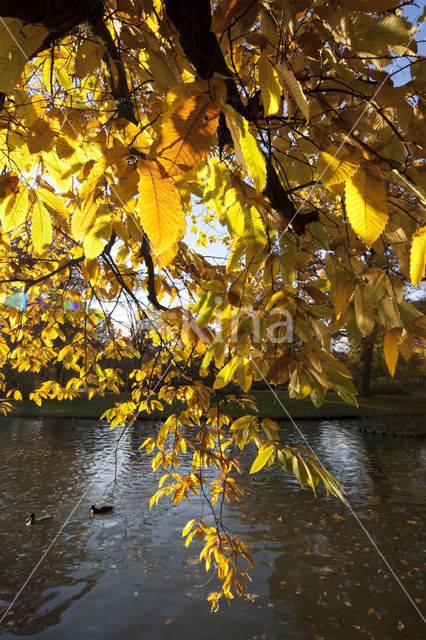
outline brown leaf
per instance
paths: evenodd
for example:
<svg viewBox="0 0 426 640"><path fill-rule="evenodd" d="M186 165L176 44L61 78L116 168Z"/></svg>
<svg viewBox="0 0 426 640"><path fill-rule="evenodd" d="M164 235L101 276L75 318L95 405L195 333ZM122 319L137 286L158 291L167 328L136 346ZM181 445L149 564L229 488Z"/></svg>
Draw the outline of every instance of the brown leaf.
<svg viewBox="0 0 426 640"><path fill-rule="evenodd" d="M165 122L160 132L158 139L151 149L150 158L156 158L169 176L175 176L184 173L197 165L207 152L211 138L218 125L219 109L211 100L207 94L200 94L187 98L172 114Z"/></svg>
<svg viewBox="0 0 426 640"><path fill-rule="evenodd" d="M13 171L9 171L0 175L0 199L4 198L18 191L19 183L19 178L17 173Z"/></svg>

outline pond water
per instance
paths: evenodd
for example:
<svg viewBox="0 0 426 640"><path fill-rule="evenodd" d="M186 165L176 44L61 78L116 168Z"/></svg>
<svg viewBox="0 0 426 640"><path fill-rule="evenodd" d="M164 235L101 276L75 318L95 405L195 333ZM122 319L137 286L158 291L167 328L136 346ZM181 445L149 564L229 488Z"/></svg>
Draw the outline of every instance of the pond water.
<svg viewBox="0 0 426 640"><path fill-rule="evenodd" d="M115 449L121 430L81 420L5 418L0 421L1 490L0 495L0 618L80 499L84 498L1 624L0 635L3 639L26 635L42 639L103 639L270 640L281 638L324 640L362 638L385 639L426 637L423 620L350 511L337 500L320 495L317 499L278 468L243 478L247 498L225 508L225 524L248 543L257 565L245 597L233 600L232 607L222 604L218 613L212 615L205 596L216 586L197 562L199 547L194 542L186 550L180 532L187 519L203 515L202 501L171 506L166 499L150 510L148 503L157 486L148 461L137 448L155 426L143 422L126 431ZM301 428L324 465L342 480L352 507L418 607L424 612L422 562L424 539L422 528L426 449L424 442L361 434L355 425L345 421L300 423ZM90 519L89 506L101 498L117 470L113 514ZM38 514L54 512L56 519L42 526L25 527L25 519L33 510ZM288 425L288 441L302 442Z"/></svg>

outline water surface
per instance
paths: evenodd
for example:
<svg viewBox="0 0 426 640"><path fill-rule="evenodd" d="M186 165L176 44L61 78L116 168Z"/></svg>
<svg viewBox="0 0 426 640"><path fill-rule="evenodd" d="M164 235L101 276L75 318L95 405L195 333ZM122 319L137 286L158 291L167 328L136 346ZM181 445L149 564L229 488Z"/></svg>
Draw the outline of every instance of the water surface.
<svg viewBox="0 0 426 640"><path fill-rule="evenodd" d="M132 427L115 447L121 432L91 421L7 418L0 421L1 490L0 495L0 612L4 611L54 538L61 525L81 500L65 527L0 627L2 639L26 635L45 640L58 638L129 639L241 640L374 638L378 640L425 637L424 624L398 582L350 511L333 498L315 497L278 468L243 478L247 498L225 508L225 524L248 543L257 565L244 598L234 600L231 608L224 603L217 614L212 615L205 597L216 585L196 562L200 549L195 542L186 550L181 539L181 528L190 517L208 517L208 511L200 500L171 507L166 499L149 511L149 499L156 489L156 480L152 475L149 462L137 449L155 427L147 422ZM424 556L423 513L425 446L421 441L363 435L348 421L300 423L303 431L321 461L344 482L349 503L419 608L424 611L422 561ZM87 508L113 486L115 471L114 513L91 519ZM43 526L25 527L25 518L31 511L57 514L55 520ZM288 426L288 440L301 443L301 437Z"/></svg>

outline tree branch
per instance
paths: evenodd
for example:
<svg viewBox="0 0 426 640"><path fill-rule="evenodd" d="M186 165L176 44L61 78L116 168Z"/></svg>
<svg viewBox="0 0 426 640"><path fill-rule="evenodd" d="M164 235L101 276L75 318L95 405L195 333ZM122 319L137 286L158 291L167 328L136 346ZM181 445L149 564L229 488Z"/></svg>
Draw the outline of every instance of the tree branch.
<svg viewBox="0 0 426 640"><path fill-rule="evenodd" d="M240 114L245 115L245 109L233 74L226 62L216 36L210 31L211 23L211 9L210 0L165 0L166 14L176 28L180 43L187 58L201 78L212 78L215 72L230 79L225 80L227 88L227 102L233 106ZM295 208L292 201L280 181L277 173L268 156L264 154L267 170L267 182L264 193L270 201L273 208L277 210L287 224L291 223L295 232L301 235L304 231L305 223L303 216L297 217ZM220 139L228 144L230 137L229 132L223 132L223 118L218 133Z"/></svg>
<svg viewBox="0 0 426 640"><path fill-rule="evenodd" d="M29 286L25 288L26 291L35 285L47 280L52 277L58 273L79 263L83 261L84 256L79 256L81 257L75 258L60 266L56 269L49 273L36 279L26 278L15 278L0 280L0 284L19 282L29 284Z"/></svg>

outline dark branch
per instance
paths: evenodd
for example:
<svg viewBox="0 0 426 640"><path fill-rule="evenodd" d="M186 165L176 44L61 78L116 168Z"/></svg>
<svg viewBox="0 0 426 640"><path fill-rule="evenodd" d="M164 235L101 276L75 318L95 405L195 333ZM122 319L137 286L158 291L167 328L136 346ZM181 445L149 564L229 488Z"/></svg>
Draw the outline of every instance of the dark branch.
<svg viewBox="0 0 426 640"><path fill-rule="evenodd" d="M148 298L149 302L153 305L155 309L160 310L166 310L166 307L162 306L158 301L155 289L155 275L154 266L150 250L149 241L144 233L143 240L141 246L141 254L143 257L147 268L148 278L147 282L148 288Z"/></svg>
<svg viewBox="0 0 426 640"><path fill-rule="evenodd" d="M247 116L232 72L226 62L216 36L210 31L211 23L211 9L210 0L165 0L166 14L175 26L183 50L189 61L201 78L212 78L215 73L227 77L227 101L241 114ZM304 231L305 223L303 216L296 216L296 211L292 201L280 181L276 171L267 155L264 154L267 167L267 183L264 192L270 201L273 208L279 212L288 225L290 222L295 232L301 235ZM219 138L223 143L232 145L232 140L224 122L224 118L220 119Z"/></svg>
<svg viewBox="0 0 426 640"><path fill-rule="evenodd" d="M1 279L0 284L9 283L19 282L24 283L30 286L25 287L26 291L35 285L45 281L52 277L58 273L75 265L83 261L84 257L83 256L75 258L60 266L56 269L45 275L35 279L31 278L14 278L2 280Z"/></svg>

